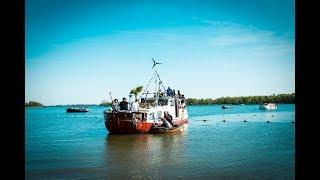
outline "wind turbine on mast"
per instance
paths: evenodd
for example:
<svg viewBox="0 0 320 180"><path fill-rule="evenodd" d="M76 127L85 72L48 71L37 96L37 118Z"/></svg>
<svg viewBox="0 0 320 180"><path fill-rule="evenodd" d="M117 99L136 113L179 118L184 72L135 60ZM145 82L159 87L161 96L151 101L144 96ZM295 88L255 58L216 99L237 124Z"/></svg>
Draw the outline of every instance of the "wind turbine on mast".
<svg viewBox="0 0 320 180"><path fill-rule="evenodd" d="M163 64L158 62L157 62L152 58L154 64L152 68L152 69L158 64Z"/></svg>

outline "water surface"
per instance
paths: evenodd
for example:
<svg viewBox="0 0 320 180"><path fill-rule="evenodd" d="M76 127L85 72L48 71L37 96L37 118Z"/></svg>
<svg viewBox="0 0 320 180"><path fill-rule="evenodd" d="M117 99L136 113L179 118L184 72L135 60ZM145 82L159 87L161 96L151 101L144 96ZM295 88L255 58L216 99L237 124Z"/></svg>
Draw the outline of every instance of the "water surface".
<svg viewBox="0 0 320 180"><path fill-rule="evenodd" d="M263 111L258 109L258 105L238 105L231 109L223 109L217 105L188 106L190 120L188 131L182 133L171 135L166 134L162 135L143 134L131 135L109 135L104 126L102 111L107 107L90 106L91 111L87 113L66 113L64 107L26 108L26 129L25 133L26 159L26 179L42 179L47 178L51 179L86 178L109 179L129 178L138 179L181 178L186 179L203 178L284 179L294 179L295 175L295 124L290 122L295 120L295 105L280 104L276 111Z"/></svg>

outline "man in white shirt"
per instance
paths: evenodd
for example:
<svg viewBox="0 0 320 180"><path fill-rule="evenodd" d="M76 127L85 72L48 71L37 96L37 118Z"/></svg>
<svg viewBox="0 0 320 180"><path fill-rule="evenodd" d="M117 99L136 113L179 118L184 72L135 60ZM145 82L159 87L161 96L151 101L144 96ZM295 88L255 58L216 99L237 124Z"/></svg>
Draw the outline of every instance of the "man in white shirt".
<svg viewBox="0 0 320 180"><path fill-rule="evenodd" d="M138 105L139 100L137 99L136 98L135 103L134 101L131 105L131 111L136 112L134 111L139 111L139 103Z"/></svg>

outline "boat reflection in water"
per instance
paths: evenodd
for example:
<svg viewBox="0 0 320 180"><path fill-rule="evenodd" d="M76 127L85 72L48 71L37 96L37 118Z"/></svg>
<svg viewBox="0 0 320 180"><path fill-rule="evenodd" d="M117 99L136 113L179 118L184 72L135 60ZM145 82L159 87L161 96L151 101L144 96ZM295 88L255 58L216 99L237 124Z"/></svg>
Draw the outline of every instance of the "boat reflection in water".
<svg viewBox="0 0 320 180"><path fill-rule="evenodd" d="M106 138L105 151L105 161L107 169L106 172L107 177L128 178L159 178L176 176L177 172L177 168L182 167L184 163L186 165L185 140L186 133L180 132L182 133L170 134L132 134L116 135L108 134Z"/></svg>

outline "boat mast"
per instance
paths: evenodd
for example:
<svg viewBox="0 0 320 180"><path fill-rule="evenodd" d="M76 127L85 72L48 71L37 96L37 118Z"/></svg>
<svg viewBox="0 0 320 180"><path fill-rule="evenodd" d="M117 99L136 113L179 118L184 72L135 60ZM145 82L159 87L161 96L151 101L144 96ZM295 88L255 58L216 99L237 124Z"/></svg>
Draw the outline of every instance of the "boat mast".
<svg viewBox="0 0 320 180"><path fill-rule="evenodd" d="M154 77L155 89L155 99L156 97L155 101L156 105L159 105L159 94L161 91L160 85L162 85L162 86L165 92L165 89L163 85L159 75L155 67L153 75L150 80L145 89L143 93L142 92L140 99L144 93L145 95L146 93L146 98L148 93L148 91L147 90L149 86L150 82L151 83ZM154 64L153 65L152 69L158 64L163 64L158 62L157 62L152 58Z"/></svg>
<svg viewBox="0 0 320 180"><path fill-rule="evenodd" d="M155 67L154 71L155 81L156 92L155 90L156 94L156 105L159 105L159 98L160 88L160 84L162 84L162 82L158 73L157 74L157 70ZM152 69L158 64L162 64L162 63L157 62L152 58L154 64L153 65ZM158 78L159 82L157 80Z"/></svg>
<svg viewBox="0 0 320 180"><path fill-rule="evenodd" d="M158 90L159 88L158 87L157 78L155 78L155 88L156 98L155 102L157 106L158 104L159 95ZM155 72L156 74L156 69Z"/></svg>

